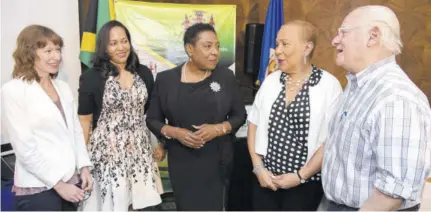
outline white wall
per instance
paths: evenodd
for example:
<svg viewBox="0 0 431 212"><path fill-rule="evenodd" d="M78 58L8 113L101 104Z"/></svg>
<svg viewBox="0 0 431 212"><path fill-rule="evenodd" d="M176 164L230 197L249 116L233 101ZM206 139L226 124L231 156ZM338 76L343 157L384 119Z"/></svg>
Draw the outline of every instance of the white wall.
<svg viewBox="0 0 431 212"><path fill-rule="evenodd" d="M77 98L77 92L78 82L81 71L79 56L79 48L80 44L79 35L79 13L78 0L0 0L1 8L0 17L1 15L1 40L0 44L1 48L1 58L0 62L1 68L1 85L10 80L14 62L13 61L12 54L16 46L16 39L20 31L25 27L32 24L37 24L46 26L52 29L63 38L65 46L63 50L63 63L59 75L59 79L66 80L74 93L75 99Z"/></svg>
<svg viewBox="0 0 431 212"><path fill-rule="evenodd" d="M68 82L76 98L78 81L81 70L79 58L79 48L80 44L79 35L79 13L77 0L1 0L1 85L10 80L13 67L13 61L12 54L16 46L16 39L20 31L25 27L32 24L38 24L46 26L52 29L64 39L65 47L63 50L63 64L60 71L59 78Z"/></svg>

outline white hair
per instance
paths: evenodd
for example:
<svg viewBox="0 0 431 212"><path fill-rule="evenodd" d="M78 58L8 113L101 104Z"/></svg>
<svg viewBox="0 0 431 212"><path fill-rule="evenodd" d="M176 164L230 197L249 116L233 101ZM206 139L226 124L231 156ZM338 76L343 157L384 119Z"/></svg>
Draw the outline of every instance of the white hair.
<svg viewBox="0 0 431 212"><path fill-rule="evenodd" d="M393 11L389 8L385 6L375 5L368 5L356 9L351 13L355 13L357 12L361 14L361 18L367 21L367 24L377 27L380 31L381 35L381 44L387 49L396 55L401 53L401 50L403 46L400 35L400 25L398 19Z"/></svg>

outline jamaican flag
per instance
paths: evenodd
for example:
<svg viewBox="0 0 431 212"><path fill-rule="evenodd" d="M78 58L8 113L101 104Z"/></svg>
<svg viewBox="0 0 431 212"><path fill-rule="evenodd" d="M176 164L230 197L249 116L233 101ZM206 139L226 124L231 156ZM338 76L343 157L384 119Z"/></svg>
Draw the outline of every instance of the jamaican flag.
<svg viewBox="0 0 431 212"><path fill-rule="evenodd" d="M103 24L104 24L110 20L115 20L114 5L114 0L90 0L85 22L84 27L81 43L80 52L80 58L81 62L85 64L87 67L91 67L91 60L94 53L95 52L96 36L97 33Z"/></svg>

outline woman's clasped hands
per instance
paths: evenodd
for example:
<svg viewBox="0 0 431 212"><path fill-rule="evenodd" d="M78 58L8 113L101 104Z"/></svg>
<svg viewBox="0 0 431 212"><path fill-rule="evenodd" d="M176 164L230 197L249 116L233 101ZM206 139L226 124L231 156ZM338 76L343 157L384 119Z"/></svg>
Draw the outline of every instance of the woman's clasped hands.
<svg viewBox="0 0 431 212"><path fill-rule="evenodd" d="M300 184L300 180L297 175L298 174L293 173L289 173L278 175L277 176L272 173L266 169L263 165L259 166L259 165L254 168L253 172L254 172L258 180L261 187L270 189L274 191L278 190L279 189L287 189L298 186Z"/></svg>
<svg viewBox="0 0 431 212"><path fill-rule="evenodd" d="M183 128L177 128L175 131L174 138L175 138L180 141L183 145L191 148L198 149L202 148L205 144L207 142L212 140L216 137L222 135L221 128L218 124L204 124L197 126L193 125L193 126L197 131L193 132L187 129Z"/></svg>

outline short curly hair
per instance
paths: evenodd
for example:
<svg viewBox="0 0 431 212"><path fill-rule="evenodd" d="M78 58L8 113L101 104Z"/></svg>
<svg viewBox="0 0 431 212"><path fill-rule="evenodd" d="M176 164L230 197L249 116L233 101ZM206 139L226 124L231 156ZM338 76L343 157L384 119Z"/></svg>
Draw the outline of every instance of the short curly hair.
<svg viewBox="0 0 431 212"><path fill-rule="evenodd" d="M61 47L62 48L64 44L62 38L56 33L51 29L47 27L39 25L31 25L26 27L22 30L18 36L16 49L13 54L13 57L15 62L14 69L12 73L12 78L21 78L26 81L30 82L36 80L37 82L41 81L39 76L34 68L35 60L37 59L36 50L44 47L50 42ZM55 78L58 74L50 74L51 78Z"/></svg>
<svg viewBox="0 0 431 212"><path fill-rule="evenodd" d="M201 32L210 31L216 34L216 32L213 26L209 24L202 23L198 23L191 26L185 31L183 41L184 41L184 45L188 44L195 45L198 39L198 37Z"/></svg>

